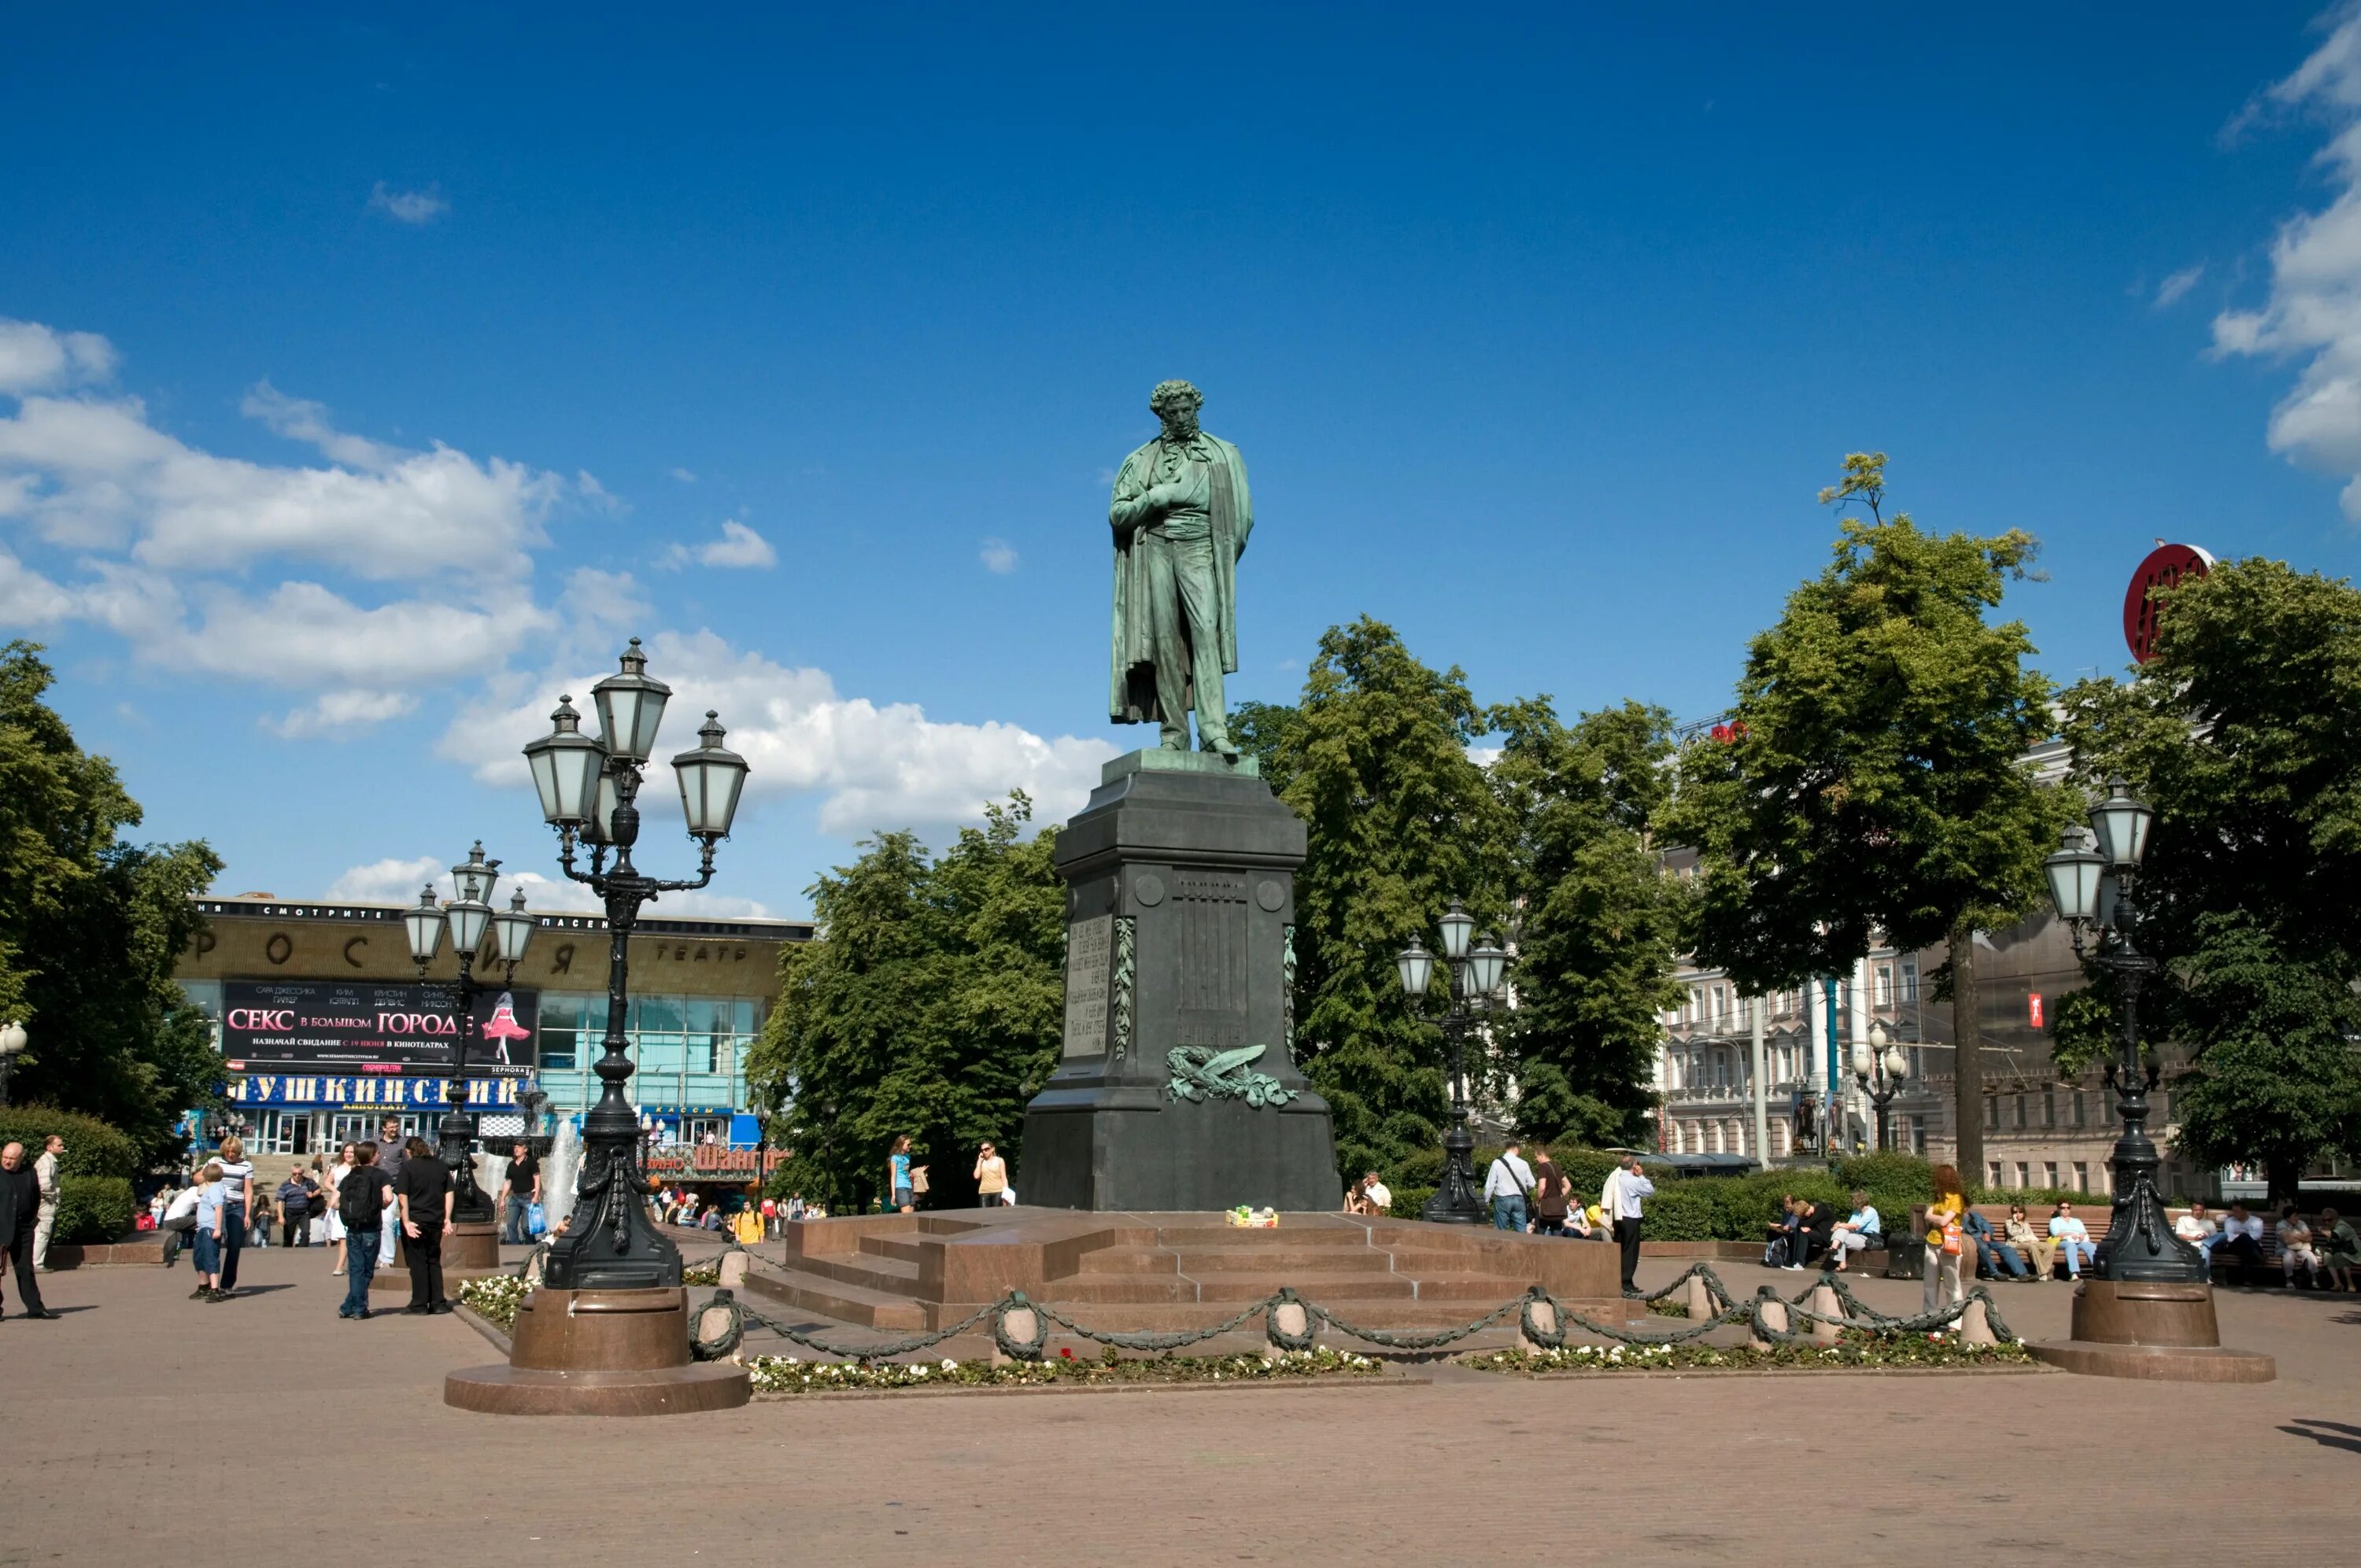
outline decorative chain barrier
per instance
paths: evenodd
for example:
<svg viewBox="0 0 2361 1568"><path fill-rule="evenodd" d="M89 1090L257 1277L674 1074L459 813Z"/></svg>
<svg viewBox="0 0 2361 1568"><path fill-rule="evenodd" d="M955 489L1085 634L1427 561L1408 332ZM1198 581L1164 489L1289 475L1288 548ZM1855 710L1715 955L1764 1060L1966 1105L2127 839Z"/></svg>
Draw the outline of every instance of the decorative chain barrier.
<svg viewBox="0 0 2361 1568"><path fill-rule="evenodd" d="M1000 1354L1022 1361L1040 1358L1051 1322L1079 1337L1115 1349L1166 1353L1220 1337L1262 1316L1269 1343L1284 1350L1309 1349L1321 1324L1353 1338L1400 1352L1434 1351L1481 1332L1517 1313L1521 1337L1551 1348L1563 1343L1568 1324L1619 1343L1650 1348L1692 1343L1722 1327L1741 1326L1766 1343L1790 1343L1811 1337L1813 1325L1884 1334L1933 1332L1958 1326L1970 1303L1980 1303L1995 1337L2013 1338L1988 1291L1979 1285L1949 1308L1906 1317L1880 1313L1858 1299L1845 1281L1829 1273L1789 1300L1767 1284L1747 1301L1737 1300L1709 1266L1700 1261L1646 1300L1653 1305L1674 1296L1696 1277L1715 1310L1676 1328L1637 1330L1572 1310L1540 1285L1462 1325L1431 1332L1394 1332L1357 1325L1284 1288L1214 1324L1188 1330L1125 1332L1094 1330L1015 1290L939 1331L877 1343L849 1344L789 1327L734 1299L727 1303L738 1321L765 1328L788 1342L827 1355L867 1364L922 1351L967 1332L986 1321ZM1822 1314L1808 1304L1817 1288L1829 1288L1841 1307L1837 1314ZM1786 1323L1770 1322L1763 1309L1773 1304L1785 1309ZM727 1354L719 1332L699 1351ZM1534 1309L1551 1309L1546 1321Z"/></svg>

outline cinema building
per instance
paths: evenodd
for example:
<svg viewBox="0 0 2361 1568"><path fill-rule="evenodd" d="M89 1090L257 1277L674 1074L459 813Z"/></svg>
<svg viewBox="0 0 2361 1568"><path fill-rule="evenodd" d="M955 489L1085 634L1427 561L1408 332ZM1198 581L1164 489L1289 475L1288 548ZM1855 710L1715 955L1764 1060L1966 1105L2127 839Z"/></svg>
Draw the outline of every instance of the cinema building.
<svg viewBox="0 0 2361 1568"><path fill-rule="evenodd" d="M456 1014L456 960L446 946L422 981L410 959L399 905L291 902L250 894L196 902L209 922L177 966L178 981L212 1021L224 1060L228 1111L209 1117L206 1133L235 1124L258 1154L297 1155L376 1134L385 1115L430 1138L465 1037L466 1078L487 1139L524 1132L524 1095L538 1091L553 1118L576 1117L597 1099L601 1084L591 1069L605 1034L609 935L601 915L542 914L526 957L511 977L489 962L475 969L486 992L464 1025ZM775 997L782 947L812 937L808 922L653 916L641 921L630 943L629 1049L637 1070L626 1088L658 1145L752 1149L760 1138L745 1084L746 1058Z"/></svg>

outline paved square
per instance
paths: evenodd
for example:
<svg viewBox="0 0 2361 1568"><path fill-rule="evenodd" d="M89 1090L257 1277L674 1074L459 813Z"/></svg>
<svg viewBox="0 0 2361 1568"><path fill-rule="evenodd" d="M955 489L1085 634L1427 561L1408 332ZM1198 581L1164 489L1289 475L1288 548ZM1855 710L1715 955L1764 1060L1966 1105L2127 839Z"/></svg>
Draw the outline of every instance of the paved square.
<svg viewBox="0 0 2361 1568"><path fill-rule="evenodd" d="M2064 1376L1719 1377L1522 1381L1436 1366L1429 1387L765 1402L729 1414L631 1421L531 1420L465 1415L440 1403L443 1371L492 1359L488 1343L457 1318L339 1322L322 1251L247 1252L248 1296L218 1306L189 1302L187 1268L91 1270L50 1276L46 1288L61 1322L0 1321L0 1392L11 1441L0 1500L0 1563L414 1562L903 1563L1800 1563L1918 1562L2086 1563L2353 1562L2361 1538L2361 1297L2222 1293L2224 1338L2279 1355L2281 1380L2257 1387L2147 1385ZM2067 1286L1999 1287L2003 1312L2028 1338L2063 1332ZM1732 1264L1720 1271L1740 1296L1770 1280L1791 1295L1806 1277ZM1889 1311L1916 1307L1916 1284L1863 1280L1863 1298ZM382 1480L357 1497L346 1482L364 1447ZM2142 1500L2125 1514L2106 1506L2128 1487ZM1656 1259L1643 1282L1677 1272Z"/></svg>

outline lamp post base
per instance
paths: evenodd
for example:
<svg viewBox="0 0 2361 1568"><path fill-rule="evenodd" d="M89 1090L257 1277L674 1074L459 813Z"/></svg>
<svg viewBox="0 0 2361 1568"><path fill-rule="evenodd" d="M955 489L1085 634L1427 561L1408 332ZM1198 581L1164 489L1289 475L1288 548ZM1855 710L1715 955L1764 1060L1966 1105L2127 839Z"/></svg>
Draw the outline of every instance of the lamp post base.
<svg viewBox="0 0 2361 1568"><path fill-rule="evenodd" d="M2074 1288L2071 1339L2030 1346L2036 1358L2081 1375L2179 1381L2253 1383L2275 1380L2277 1365L2270 1355L2221 1346L2210 1283L2084 1278Z"/></svg>
<svg viewBox="0 0 2361 1568"><path fill-rule="evenodd" d="M743 1367L731 1363L694 1364L689 1352L686 1294L683 1288L566 1290L541 1288L527 1297L514 1321L510 1365L462 1369L445 1376L445 1404L496 1414L653 1415L728 1409L746 1404L751 1397L751 1378Z"/></svg>

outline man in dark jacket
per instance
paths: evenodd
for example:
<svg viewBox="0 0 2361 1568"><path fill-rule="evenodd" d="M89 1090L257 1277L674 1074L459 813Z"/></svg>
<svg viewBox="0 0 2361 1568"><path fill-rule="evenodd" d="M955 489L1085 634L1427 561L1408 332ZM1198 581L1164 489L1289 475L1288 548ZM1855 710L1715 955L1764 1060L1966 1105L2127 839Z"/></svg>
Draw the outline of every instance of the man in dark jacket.
<svg viewBox="0 0 2361 1568"><path fill-rule="evenodd" d="M24 1318L52 1320L60 1316L45 1307L36 1278L35 1239L40 1199L38 1177L22 1144L12 1141L0 1149L0 1248L12 1259Z"/></svg>

